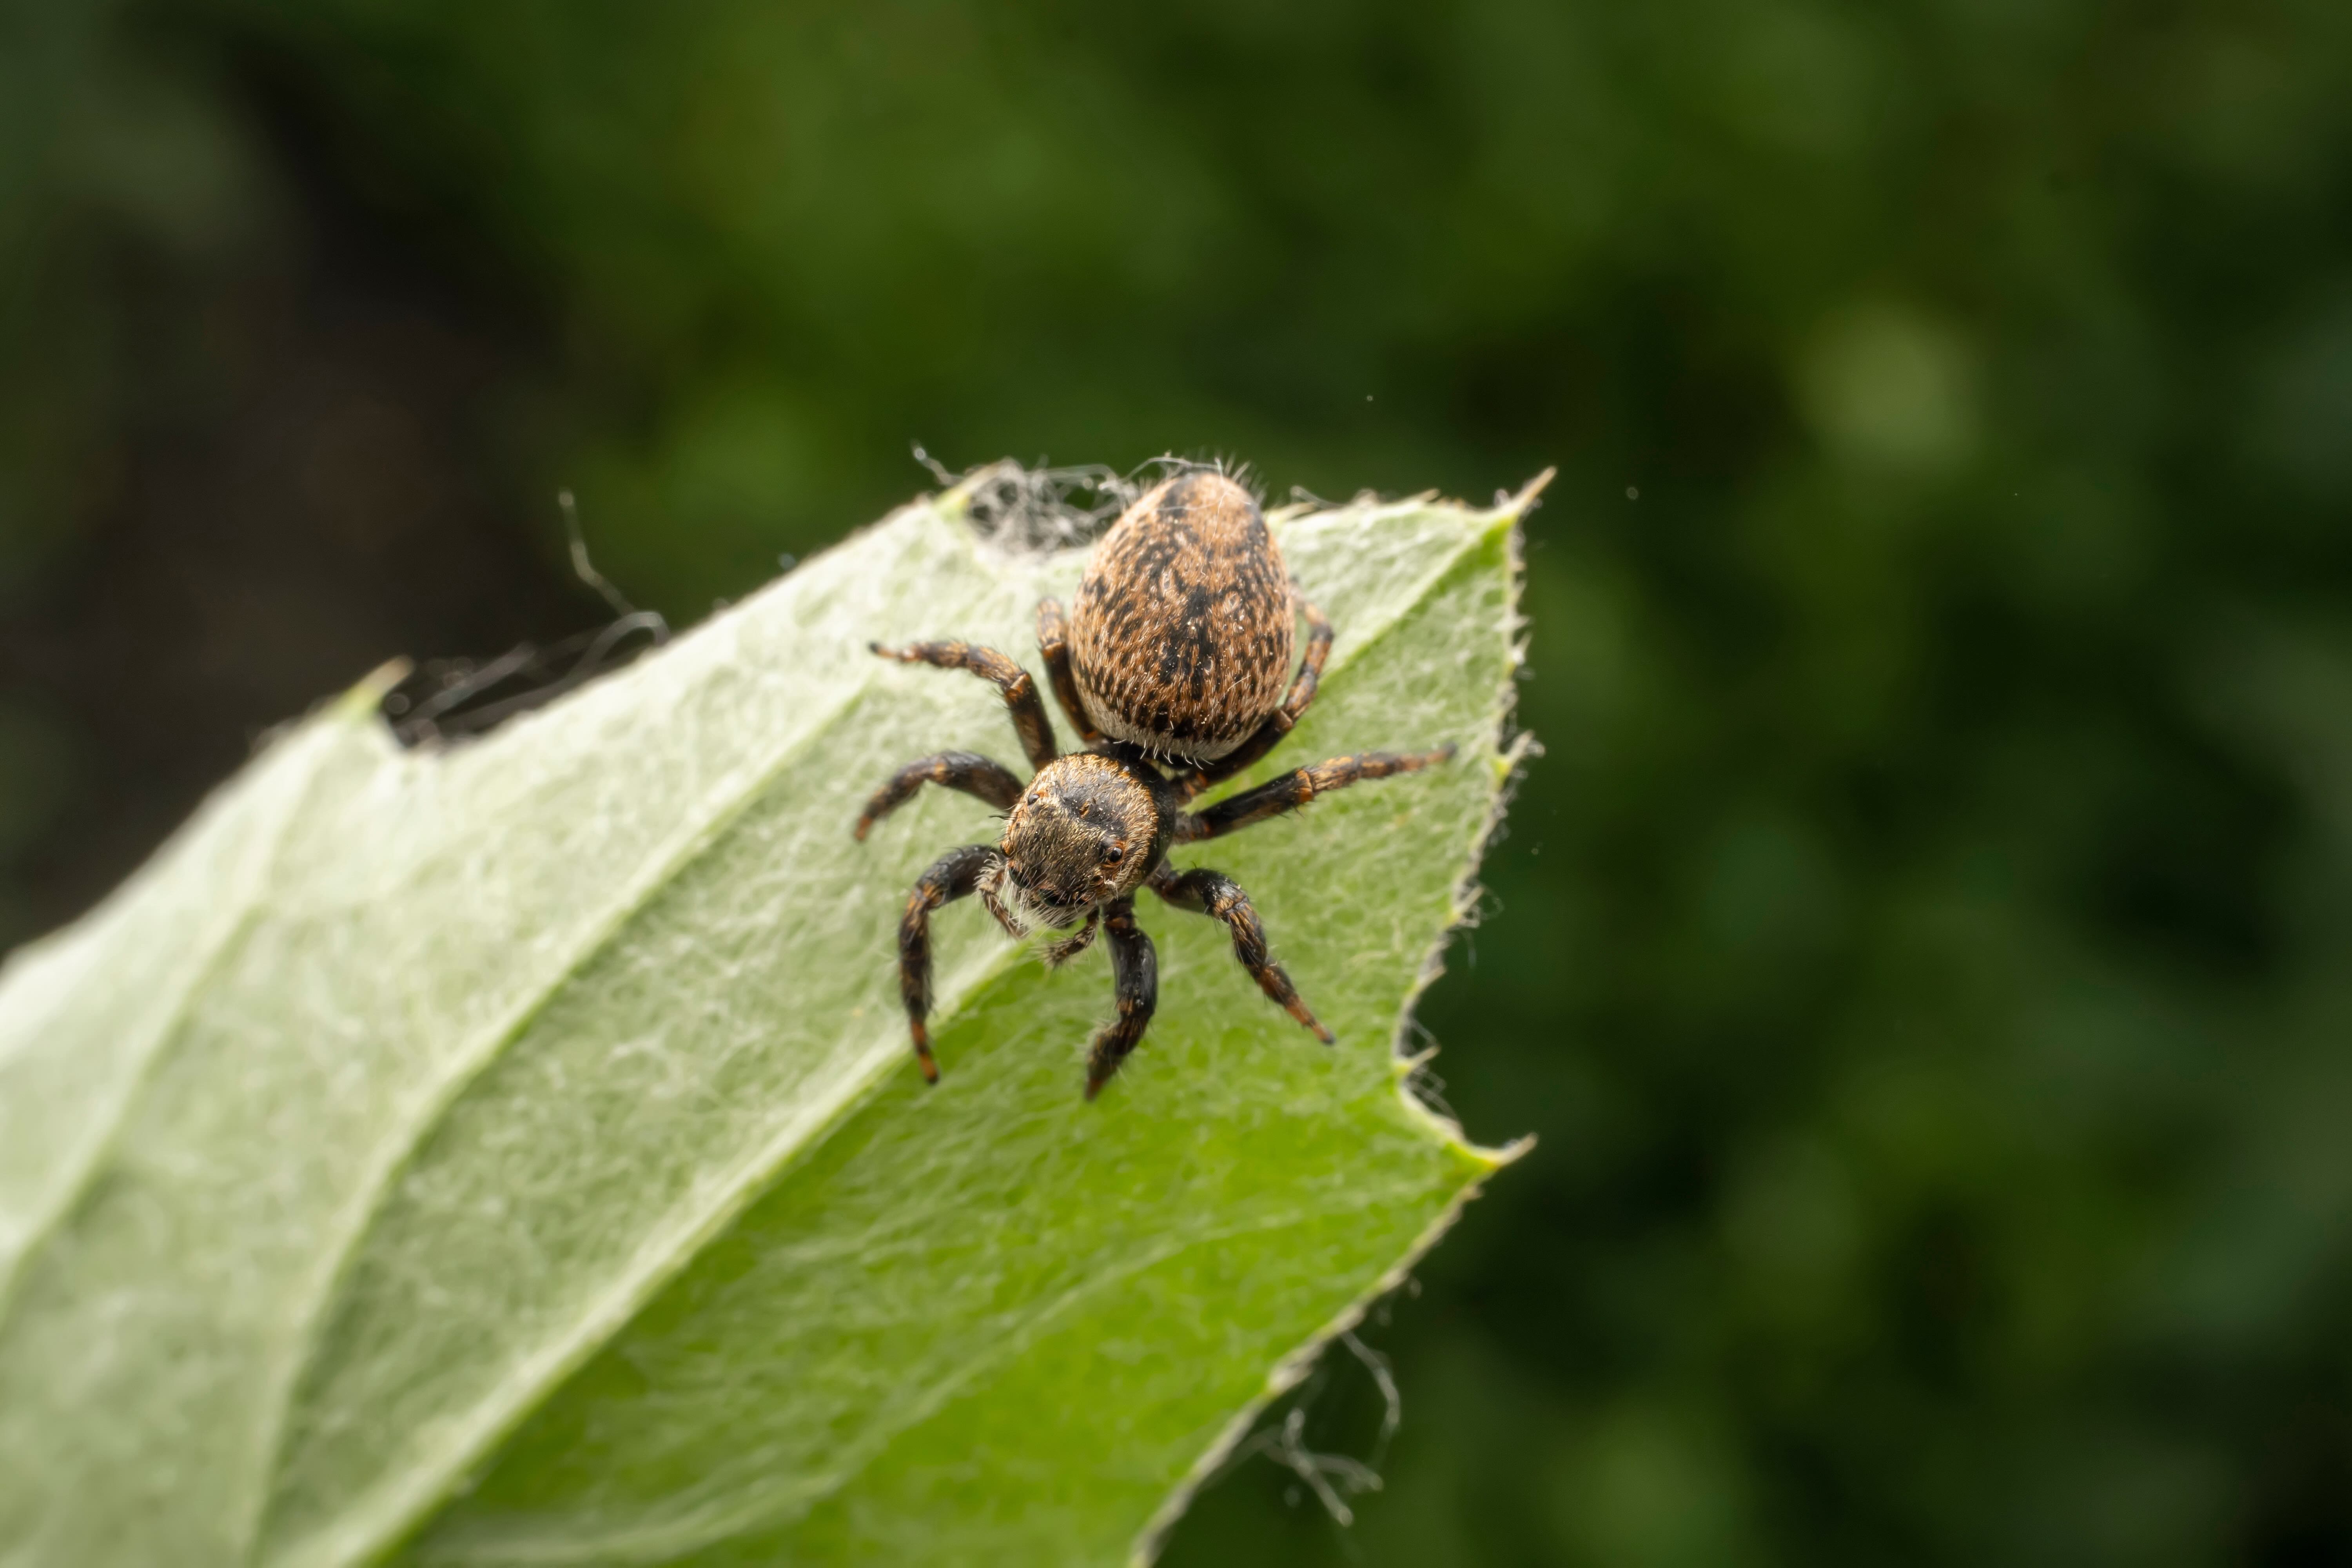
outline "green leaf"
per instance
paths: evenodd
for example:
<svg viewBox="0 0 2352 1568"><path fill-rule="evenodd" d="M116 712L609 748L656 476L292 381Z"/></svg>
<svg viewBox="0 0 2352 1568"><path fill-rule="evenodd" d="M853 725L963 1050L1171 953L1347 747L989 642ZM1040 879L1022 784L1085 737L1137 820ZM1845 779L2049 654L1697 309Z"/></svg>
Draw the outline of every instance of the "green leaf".
<svg viewBox="0 0 2352 1568"><path fill-rule="evenodd" d="M1161 1007L1149 1039L1098 1103L1081 1101L1082 1056L1110 1000L1100 952L1048 975L966 902L940 917L941 1085L919 1082L896 995L894 931L906 888L944 847L994 836L985 806L934 791L856 845L847 830L866 793L898 762L951 744L1018 758L1000 703L980 681L873 660L867 640L954 633L1025 649L1035 598L1074 585L1077 556L1003 554L978 539L954 492L901 511L637 665L473 745L402 753L361 690L284 733L101 910L13 959L0 983L0 1559L42 1564L880 1561L1106 1562L1150 1542L1257 1408L1421 1252L1498 1160L1412 1100L1394 1042L1453 923L1500 795L1514 629L1516 502L1486 513L1421 500L1276 518L1288 559L1339 628L1320 700L1257 776L1335 752L1457 742L1454 765L1356 789L1179 859L1218 864L1255 895L1280 955L1341 1043L1327 1051L1257 994L1212 921L1155 905L1142 911L1162 951Z"/></svg>

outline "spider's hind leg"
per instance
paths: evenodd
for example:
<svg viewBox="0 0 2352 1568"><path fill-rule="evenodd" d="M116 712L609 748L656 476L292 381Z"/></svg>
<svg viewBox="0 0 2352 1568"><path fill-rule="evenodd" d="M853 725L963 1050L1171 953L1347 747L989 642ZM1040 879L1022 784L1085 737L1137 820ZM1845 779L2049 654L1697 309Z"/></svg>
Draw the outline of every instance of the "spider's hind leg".
<svg viewBox="0 0 2352 1568"><path fill-rule="evenodd" d="M1293 601L1308 627L1308 637L1299 669L1280 708L1233 752L1188 774L1181 783L1184 798L1192 799L1207 789L1243 772L1266 754L1295 725L1315 698L1334 637L1332 625L1323 612L1293 586Z"/></svg>
<svg viewBox="0 0 2352 1568"><path fill-rule="evenodd" d="M1333 626L1324 613L1293 586L1293 596L1301 616L1307 623L1308 636L1301 665L1281 709L1284 732L1293 726L1316 697L1321 674L1329 655L1334 637Z"/></svg>
<svg viewBox="0 0 2352 1568"><path fill-rule="evenodd" d="M1041 769L1059 754L1051 721L1030 675L1014 660L996 649L956 640L913 643L903 647L890 647L878 643L868 645L876 655L901 662L928 664L942 668L968 670L999 687L1025 753L1033 768Z"/></svg>
<svg viewBox="0 0 2352 1568"><path fill-rule="evenodd" d="M1037 605L1037 639L1055 698L1082 741L1091 746L1103 737L1086 710L1076 687L1071 666L1066 617L1060 601L1046 596Z"/></svg>
<svg viewBox="0 0 2352 1568"><path fill-rule="evenodd" d="M1200 811L1178 817L1175 837L1178 842L1193 842L1219 837L1305 805L1311 800L1359 782L1420 771L1453 758L1457 748L1450 744L1424 753L1367 752L1335 758L1284 774Z"/></svg>
<svg viewBox="0 0 2352 1568"><path fill-rule="evenodd" d="M1334 1043L1334 1037L1302 1000L1286 971L1270 960L1263 929L1254 906L1239 887L1219 871L1202 868L1179 873L1163 866L1149 883L1164 900L1176 907L1207 914L1228 927L1235 956L1265 994L1327 1045Z"/></svg>

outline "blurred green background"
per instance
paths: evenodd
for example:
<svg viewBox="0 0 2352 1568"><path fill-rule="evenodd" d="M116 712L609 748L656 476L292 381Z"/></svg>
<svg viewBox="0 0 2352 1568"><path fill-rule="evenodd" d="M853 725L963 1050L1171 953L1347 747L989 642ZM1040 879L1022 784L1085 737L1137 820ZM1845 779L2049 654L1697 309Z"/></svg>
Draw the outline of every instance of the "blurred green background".
<svg viewBox="0 0 2352 1568"><path fill-rule="evenodd" d="M575 489L601 567L683 624L928 484L909 440L958 467L1003 456L1128 467L1163 451L1247 458L1276 498L1438 489L1477 499L1561 465L1528 541L1531 657L1521 716L1544 742L1487 869L1487 912L1424 1009L1447 1099L1477 1136L1540 1135L1367 1336L1394 1358L1405 1421L1348 1531L1265 1458L1234 1468L1176 1532L1172 1563L2306 1563L2352 1562L2352 24L2342 0L1992 0L1190 5L42 0L0 18L0 941L69 919L138 861L262 730L394 653L485 655L596 624L604 608L566 574L553 490ZM1339 1357L1307 1401L1305 1440L1360 1457L1378 1445L1371 1378Z"/></svg>

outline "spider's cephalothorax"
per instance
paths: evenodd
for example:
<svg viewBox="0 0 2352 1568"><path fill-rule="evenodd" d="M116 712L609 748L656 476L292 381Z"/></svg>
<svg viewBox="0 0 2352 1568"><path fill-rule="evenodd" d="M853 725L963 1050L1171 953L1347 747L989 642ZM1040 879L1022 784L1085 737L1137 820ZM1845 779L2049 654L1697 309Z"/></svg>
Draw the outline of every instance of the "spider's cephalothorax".
<svg viewBox="0 0 2352 1568"><path fill-rule="evenodd" d="M973 894L1016 937L1038 927L1068 932L1045 950L1049 965L1067 961L1102 932L1113 962L1118 1015L1092 1045L1086 1093L1091 1100L1141 1038L1157 1004L1156 952L1134 919L1134 896L1147 886L1166 902L1219 919L1229 930L1236 956L1267 994L1327 1044L1332 1040L1269 954L1255 911L1238 886L1213 869L1175 870L1164 861L1170 846L1221 837L1360 780L1415 771L1452 756L1452 745L1423 753L1357 753L1298 769L1197 811L1189 803L1264 756L1311 701L1333 637L1329 622L1294 588L1254 497L1222 471L1194 468L1171 477L1137 501L1094 548L1070 620L1052 598L1038 605L1038 643L1057 698L1088 749L1059 754L1049 717L1031 676L1004 653L953 640L874 650L887 658L971 671L999 686L1034 773L1026 787L1003 765L972 752L945 752L909 763L873 795L855 829L857 838L929 781L975 795L1007 811L1001 842L953 849L926 871L909 895L899 932L901 984L918 1058L928 1082L938 1079L926 1026L931 1000L929 914L945 902ZM1296 620L1307 626L1306 654L1292 675Z"/></svg>

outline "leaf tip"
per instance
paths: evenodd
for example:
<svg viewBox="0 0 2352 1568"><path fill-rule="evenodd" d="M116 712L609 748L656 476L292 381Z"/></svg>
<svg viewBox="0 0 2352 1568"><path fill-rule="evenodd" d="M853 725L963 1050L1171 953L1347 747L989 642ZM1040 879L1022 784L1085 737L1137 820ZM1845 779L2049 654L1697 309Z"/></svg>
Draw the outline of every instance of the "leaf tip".
<svg viewBox="0 0 2352 1568"><path fill-rule="evenodd" d="M1502 518L1516 521L1538 504L1541 496L1557 476L1557 466L1549 466L1530 479L1514 495L1497 494L1496 510Z"/></svg>
<svg viewBox="0 0 2352 1568"><path fill-rule="evenodd" d="M1480 1176L1491 1174L1520 1160L1534 1149L1538 1141L1534 1134L1524 1134L1499 1147L1475 1144L1465 1142L1461 1147L1461 1153L1476 1170Z"/></svg>
<svg viewBox="0 0 2352 1568"><path fill-rule="evenodd" d="M333 717L343 721L352 721L373 714L389 693L411 674L414 668L412 661L404 657L396 657L379 665L334 700L330 710Z"/></svg>

